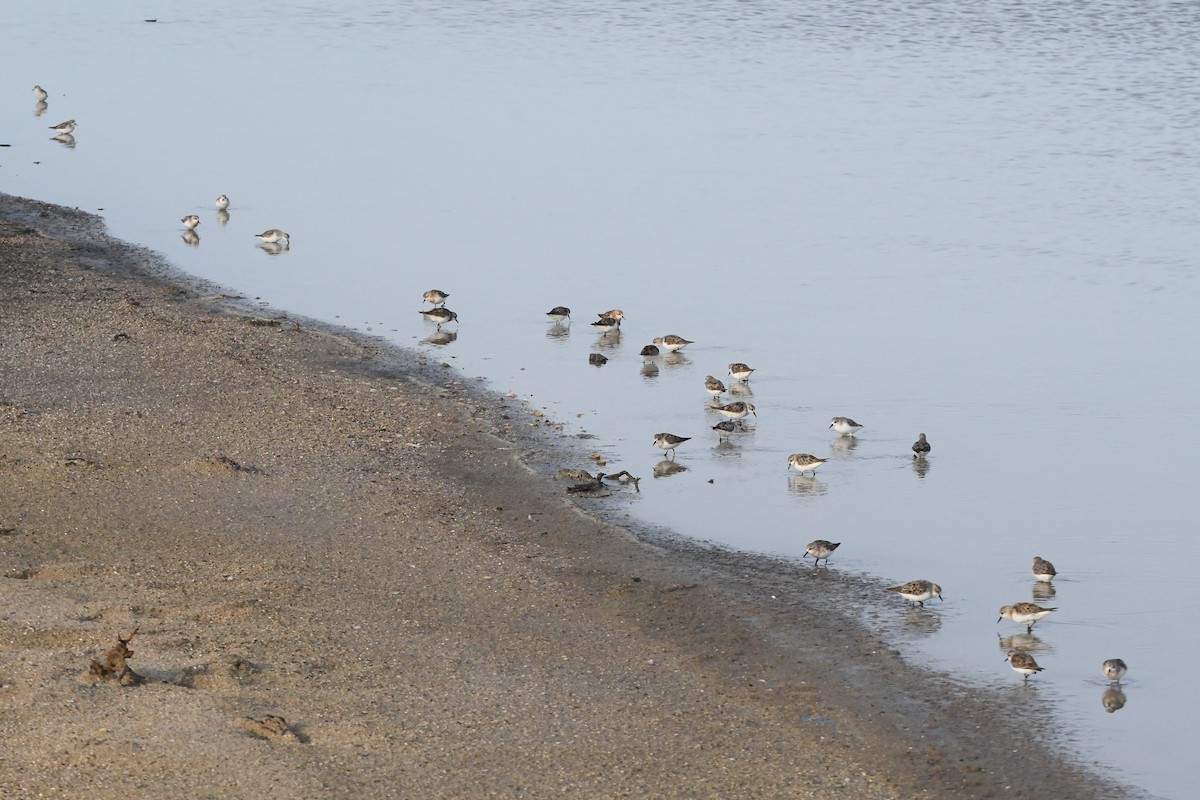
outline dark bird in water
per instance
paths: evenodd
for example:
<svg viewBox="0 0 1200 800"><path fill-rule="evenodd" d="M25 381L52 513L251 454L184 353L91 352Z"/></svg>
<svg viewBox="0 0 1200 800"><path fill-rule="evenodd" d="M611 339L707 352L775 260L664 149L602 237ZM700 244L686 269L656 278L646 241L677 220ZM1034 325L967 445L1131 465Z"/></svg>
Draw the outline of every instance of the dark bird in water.
<svg viewBox="0 0 1200 800"><path fill-rule="evenodd" d="M914 458L918 457L922 457L928 454L931 450L931 446L927 440L925 433L920 433L917 441L912 446L912 450L914 454Z"/></svg>
<svg viewBox="0 0 1200 800"><path fill-rule="evenodd" d="M563 306L556 306L545 314L554 322L560 322L565 319L570 319L570 308Z"/></svg>
<svg viewBox="0 0 1200 800"><path fill-rule="evenodd" d="M726 438L721 434L730 434L736 430L736 424L731 420L724 420L711 427L713 430L718 431L719 438Z"/></svg>

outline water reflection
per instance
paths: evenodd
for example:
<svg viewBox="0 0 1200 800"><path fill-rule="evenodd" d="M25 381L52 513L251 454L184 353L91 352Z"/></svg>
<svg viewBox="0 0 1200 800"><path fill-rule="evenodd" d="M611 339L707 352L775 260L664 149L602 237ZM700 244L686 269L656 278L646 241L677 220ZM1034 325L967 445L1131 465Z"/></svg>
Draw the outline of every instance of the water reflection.
<svg viewBox="0 0 1200 800"><path fill-rule="evenodd" d="M613 349L619 346L621 339L621 333L619 327L597 338L596 342L596 346L603 349Z"/></svg>
<svg viewBox="0 0 1200 800"><path fill-rule="evenodd" d="M752 397L754 393L746 383L734 382L728 387L727 391L731 396L740 397Z"/></svg>
<svg viewBox="0 0 1200 800"><path fill-rule="evenodd" d="M1107 713L1113 713L1123 708L1126 704L1127 698L1121 688L1115 686L1111 686L1102 692L1102 705Z"/></svg>
<svg viewBox="0 0 1200 800"><path fill-rule="evenodd" d="M1053 598L1056 594L1056 590L1052 583L1037 581L1032 587L1032 596L1034 601L1045 601Z"/></svg>
<svg viewBox="0 0 1200 800"><path fill-rule="evenodd" d="M280 242L261 242L256 246L261 250L271 256L277 256L290 250L290 244L286 241Z"/></svg>
<svg viewBox="0 0 1200 800"><path fill-rule="evenodd" d="M458 333L439 329L429 336L424 341L432 345L443 346L453 343L458 337Z"/></svg>
<svg viewBox="0 0 1200 800"><path fill-rule="evenodd" d="M675 367L690 366L693 362L679 351L674 351L662 357L662 362L671 367Z"/></svg>
<svg viewBox="0 0 1200 800"><path fill-rule="evenodd" d="M1010 650L1019 650L1030 653L1054 653L1053 646L1032 633L1020 633L1005 637L997 633L999 648L1006 653Z"/></svg>
<svg viewBox="0 0 1200 800"><path fill-rule="evenodd" d="M643 378L647 380L652 380L657 378L660 373L659 365L655 362L647 359L643 364L640 370L640 373Z"/></svg>
<svg viewBox="0 0 1200 800"><path fill-rule="evenodd" d="M187 230L182 233L181 238L186 245L193 247L197 247L200 242L200 236L193 230Z"/></svg>
<svg viewBox="0 0 1200 800"><path fill-rule="evenodd" d="M921 479L925 478L931 468L931 462L924 458L911 459L912 464L912 468L917 477Z"/></svg>
<svg viewBox="0 0 1200 800"><path fill-rule="evenodd" d="M840 436L831 442L830 447L832 455L836 458L840 458L848 456L858 447L859 443L858 438L851 436Z"/></svg>
<svg viewBox="0 0 1200 800"><path fill-rule="evenodd" d="M557 340L561 341L570 335L570 326L559 322L555 322L547 328L546 337L552 340Z"/></svg>
<svg viewBox="0 0 1200 800"><path fill-rule="evenodd" d="M69 149L74 149L76 145L75 137L69 133L63 133L50 138L53 140L62 144Z"/></svg>
<svg viewBox="0 0 1200 800"><path fill-rule="evenodd" d="M940 614L930 608L925 608L911 604L903 610L902 622L909 631L925 636L935 634L941 629L943 622Z"/></svg>
<svg viewBox="0 0 1200 800"><path fill-rule="evenodd" d="M218 209L216 213L216 218L219 224L223 227L229 222L230 214L227 209Z"/></svg>
<svg viewBox="0 0 1200 800"><path fill-rule="evenodd" d="M793 475L788 477L788 488L790 492L800 495L814 496L823 495L827 492L827 485L814 476L798 475Z"/></svg>
<svg viewBox="0 0 1200 800"><path fill-rule="evenodd" d="M687 467L669 459L664 459L656 464L653 468L653 476L656 478L665 478L682 472L687 471Z"/></svg>
<svg viewBox="0 0 1200 800"><path fill-rule="evenodd" d="M47 102L43 101L38 101L34 107L34 116L39 117L47 110L48 106Z"/></svg>
<svg viewBox="0 0 1200 800"><path fill-rule="evenodd" d="M741 457L741 452L730 438L721 438L711 449L712 454L717 458Z"/></svg>

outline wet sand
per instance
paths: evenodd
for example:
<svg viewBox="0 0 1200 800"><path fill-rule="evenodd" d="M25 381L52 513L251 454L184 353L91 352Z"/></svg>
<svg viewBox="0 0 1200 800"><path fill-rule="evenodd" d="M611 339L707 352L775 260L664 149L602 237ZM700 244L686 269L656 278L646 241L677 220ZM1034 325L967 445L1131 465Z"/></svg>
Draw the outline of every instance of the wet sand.
<svg viewBox="0 0 1200 800"><path fill-rule="evenodd" d="M627 488L574 500L551 474L558 467L588 468L583 443L567 439L516 401L489 394L432 358L248 304L172 273L155 255L108 238L98 220L80 213L0 195L0 314L4 371L0 407L0 797L281 797L1042 797L1079 798L1133 796L1065 759L1040 721L935 671L906 663L860 624L862 609L892 602L880 584L839 572L709 549L616 523ZM133 632L126 683L89 673L89 664Z"/></svg>

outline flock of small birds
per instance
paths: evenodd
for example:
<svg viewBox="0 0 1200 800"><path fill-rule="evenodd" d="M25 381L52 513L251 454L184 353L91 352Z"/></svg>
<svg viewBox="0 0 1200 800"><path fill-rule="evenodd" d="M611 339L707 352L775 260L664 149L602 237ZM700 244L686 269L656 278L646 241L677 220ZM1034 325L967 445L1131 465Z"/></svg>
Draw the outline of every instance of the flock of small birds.
<svg viewBox="0 0 1200 800"><path fill-rule="evenodd" d="M290 235L280 229L272 228L255 235L261 242L260 247L270 254L274 255L290 248ZM72 149L76 146L74 132L77 126L76 120L70 119L48 128L56 134L50 138ZM182 240L190 246L199 246L200 238L195 229L201 224L201 218L195 214L190 214L179 219L184 229ZM32 90L36 100L34 112L35 116L41 116L48 108L49 93L39 85L35 85ZM223 226L229 219L230 198L222 193L216 199L217 219Z"/></svg>
<svg viewBox="0 0 1200 800"><path fill-rule="evenodd" d="M743 400L722 403L720 397L740 385L744 395L749 393L746 387L755 369L740 361L728 365L728 374L732 380L730 387L713 375L705 375L703 388L711 396L711 407L725 419L713 426L720 439L733 435L749 416L758 416L754 404ZM1059 609L1028 602L1018 602L1001 607L998 622L1006 619L1025 626L1030 635L1035 624ZM918 608L924 608L925 602L933 598L943 600L941 585L925 579L917 579L888 589ZM669 334L655 339L641 350L641 356L649 358L665 353L676 353L694 342L678 335ZM1005 660L1027 683L1030 676L1044 670L1029 652L1016 648L1009 650ZM619 331L625 316L620 308L599 313L591 326L603 336ZM813 475L829 460L807 453L794 453L788 456L788 468ZM817 568L823 559L827 568L829 558L842 543L819 539L808 543L803 558L812 557ZM653 445L663 451L667 459L673 459L677 448L693 438L668 432L654 434ZM854 437L865 427L850 417L836 416L830 420L829 429L844 437ZM1037 555L1033 562L1032 572L1037 581L1047 583L1058 573L1050 562ZM1110 682L1119 683L1127 669L1121 659L1110 659L1103 662L1102 673ZM912 459L925 460L933 450L926 433L922 432L911 446ZM455 315L437 307L444 302L447 294L433 289L424 298L436 307L425 315L441 310L445 319L458 319ZM559 324L571 319L570 308L557 306L545 313L552 322ZM1105 708L1112 711L1124 704L1111 702L1106 692ZM440 322L442 316L431 320Z"/></svg>
<svg viewBox="0 0 1200 800"><path fill-rule="evenodd" d="M713 426L720 439L733 434L748 416L758 416L752 403L740 400L721 405L720 397L729 391L723 382L710 374L704 377L704 388L713 399L713 409L726 419ZM998 622L1005 619L1027 626L1027 632L1032 633L1034 624L1059 609L1042 607L1030 601L1001 606ZM445 324L458 322L458 315L444 306L450 294L436 288L424 292L423 299L431 307L420 312L425 319L436 324L438 332ZM918 607L934 597L942 599L940 585L919 578L888 589ZM675 353L695 342L674 334L655 338L639 352L644 357L654 357L664 352ZM1026 680L1043 669L1029 652L1012 648L1005 659ZM277 228L270 228L256 235L264 249L274 254L290 248L290 234ZM806 453L794 453L788 456L788 468L812 475L829 460ZM625 317L621 308L601 312L591 326L603 335L618 331ZM673 459L676 448L693 438L662 431L654 436L653 445ZM815 566L828 559L841 543L818 539L808 543L804 557L813 556ZM70 119L49 128L56 134L51 138L69 147L75 147L76 120ZM834 416L828 427L843 436L855 436L864 426L849 417ZM1101 667L1106 680L1118 684L1128 669L1122 659L1107 659ZM755 369L742 362L728 364L728 374L735 384L746 385ZM191 214L180 219L185 230L184 241L193 246L200 242L195 229L202 223L199 215ZM1033 573L1037 580L1048 582L1057 574L1052 564L1039 556L1034 558ZM924 459L932 452L926 434L921 432L911 448L914 459ZM48 106L49 93L38 84L32 89L36 99L35 116L40 116ZM222 225L228 221L231 202L227 195L221 193L214 202ZM545 314L556 325L571 320L570 308L557 305ZM601 356L591 362L601 364L608 360Z"/></svg>

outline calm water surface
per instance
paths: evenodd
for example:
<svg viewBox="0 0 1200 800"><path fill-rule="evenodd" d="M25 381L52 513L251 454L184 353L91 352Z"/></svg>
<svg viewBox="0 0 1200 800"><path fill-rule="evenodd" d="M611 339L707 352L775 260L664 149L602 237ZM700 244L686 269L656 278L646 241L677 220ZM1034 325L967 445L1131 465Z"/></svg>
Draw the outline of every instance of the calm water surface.
<svg viewBox="0 0 1200 800"><path fill-rule="evenodd" d="M736 548L799 556L813 537L843 541L831 568L940 582L946 602L910 613L896 596L883 596L871 621L908 652L915 668L941 668L997 689L998 704L1054 710L1032 737L1064 744L1084 761L1163 797L1190 797L1190 774L1178 744L1200 711L1191 683L1196 658L1197 570L1197 302L1200 6L1161 2L801 3L434 3L272 4L244 0L184 5L83 2L6 13L6 67L0 77L0 189L102 213L115 234L163 252L184 269L280 307L380 334L517 394L575 432L588 431L612 468L645 476L634 510L643 520ZM1028 564L1037 553L1062 571L1044 604L1061 608L1023 642L1047 669L1025 689L1003 661L1006 638L1024 629L995 621L999 605L1036 598ZM721 445L701 382L733 361L750 362L757 421ZM461 323L451 344L433 345L419 298L431 286L447 290ZM1105 713L1099 663L1117 655L1130 663L1123 709ZM695 437L678 450L676 473L655 479L657 431ZM640 347L670 332L696 341L677 357L643 362ZM786 455L800 450L831 459L813 480L788 475ZM612 306L628 315L620 337L599 337L587 323ZM273 257L252 236L272 226L293 233L292 249ZM867 427L853 440L827 430L830 416L850 415ZM927 464L913 465L908 446L924 430L935 448ZM50 140L50 124L76 118L74 147ZM542 313L559 303L575 310L571 326L549 326ZM179 217L199 213L198 245L184 243ZM220 192L234 199L225 225L211 203ZM49 89L48 108L35 116L33 84ZM602 369L586 363L593 350L611 359Z"/></svg>

